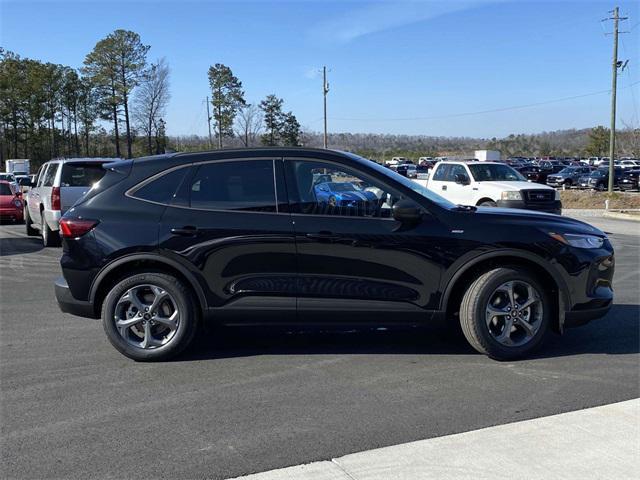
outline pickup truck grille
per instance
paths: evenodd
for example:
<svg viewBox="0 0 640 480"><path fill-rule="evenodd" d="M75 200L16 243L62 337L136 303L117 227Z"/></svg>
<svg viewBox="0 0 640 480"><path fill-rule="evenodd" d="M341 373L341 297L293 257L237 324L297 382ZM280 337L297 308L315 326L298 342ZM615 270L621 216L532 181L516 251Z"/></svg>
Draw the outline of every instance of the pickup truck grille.
<svg viewBox="0 0 640 480"><path fill-rule="evenodd" d="M523 190L523 195L525 203L529 204L552 203L555 199L555 191L551 190Z"/></svg>

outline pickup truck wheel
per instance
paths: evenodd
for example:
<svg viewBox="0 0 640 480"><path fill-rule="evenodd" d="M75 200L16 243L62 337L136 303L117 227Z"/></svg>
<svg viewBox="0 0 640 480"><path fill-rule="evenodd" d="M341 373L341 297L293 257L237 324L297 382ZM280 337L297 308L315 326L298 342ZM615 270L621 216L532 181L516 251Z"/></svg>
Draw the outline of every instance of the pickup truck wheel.
<svg viewBox="0 0 640 480"><path fill-rule="evenodd" d="M497 206L496 202L488 200L480 203L479 206L486 207L497 207Z"/></svg>
<svg viewBox="0 0 640 480"><path fill-rule="evenodd" d="M36 236L40 233L34 228L33 227L33 222L31 218L27 207L25 206L23 214L26 230L26 231L27 236Z"/></svg>
<svg viewBox="0 0 640 480"><path fill-rule="evenodd" d="M460 310L460 322L465 337L476 350L498 360L510 360L525 356L535 349L543 340L548 329L552 309L548 294L533 275L516 267L494 269L481 275L470 285L463 298Z"/></svg>
<svg viewBox="0 0 640 480"><path fill-rule="evenodd" d="M41 228L41 233L44 247L55 247L60 246L60 240L59 233L51 230L48 225L44 217L44 213L42 213Z"/></svg>
<svg viewBox="0 0 640 480"><path fill-rule="evenodd" d="M115 348L124 355L137 361L161 361L166 360L182 352L193 341L198 325L198 312L194 298L190 290L178 279L168 274L152 272L133 274L116 283L103 302L102 315L103 326L109 340Z"/></svg>

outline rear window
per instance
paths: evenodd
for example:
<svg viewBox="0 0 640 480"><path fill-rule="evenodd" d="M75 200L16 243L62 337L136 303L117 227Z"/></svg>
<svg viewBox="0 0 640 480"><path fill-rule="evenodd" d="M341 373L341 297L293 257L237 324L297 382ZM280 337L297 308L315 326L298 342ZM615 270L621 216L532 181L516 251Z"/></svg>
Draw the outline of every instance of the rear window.
<svg viewBox="0 0 640 480"><path fill-rule="evenodd" d="M86 187L91 186L99 181L104 176L105 172L100 163L68 163L63 165L60 187Z"/></svg>
<svg viewBox="0 0 640 480"><path fill-rule="evenodd" d="M13 193L9 185L4 183L3 183L1 184L0 185L0 195L13 195Z"/></svg>

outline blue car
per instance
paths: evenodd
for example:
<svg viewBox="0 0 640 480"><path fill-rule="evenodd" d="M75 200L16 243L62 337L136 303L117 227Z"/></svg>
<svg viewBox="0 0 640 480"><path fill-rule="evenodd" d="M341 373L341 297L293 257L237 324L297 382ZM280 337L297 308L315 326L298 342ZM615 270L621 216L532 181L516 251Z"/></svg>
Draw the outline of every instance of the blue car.
<svg viewBox="0 0 640 480"><path fill-rule="evenodd" d="M327 204L333 207L371 207L376 205L378 201L378 197L373 192L362 190L352 183L348 182L323 182L315 185L314 188L316 199L319 204Z"/></svg>

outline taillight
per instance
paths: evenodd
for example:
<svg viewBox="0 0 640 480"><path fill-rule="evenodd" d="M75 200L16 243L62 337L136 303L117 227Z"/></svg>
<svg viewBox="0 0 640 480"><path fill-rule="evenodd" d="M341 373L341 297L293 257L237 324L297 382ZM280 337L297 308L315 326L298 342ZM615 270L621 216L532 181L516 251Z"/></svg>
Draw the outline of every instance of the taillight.
<svg viewBox="0 0 640 480"><path fill-rule="evenodd" d="M77 238L82 236L87 233L99 223L97 220L81 219L64 218L60 220L60 233L63 238Z"/></svg>
<svg viewBox="0 0 640 480"><path fill-rule="evenodd" d="M60 191L60 187L54 187L52 188L51 199L51 209L54 210L61 210Z"/></svg>

